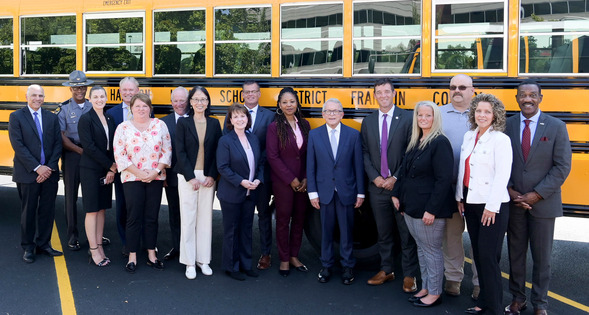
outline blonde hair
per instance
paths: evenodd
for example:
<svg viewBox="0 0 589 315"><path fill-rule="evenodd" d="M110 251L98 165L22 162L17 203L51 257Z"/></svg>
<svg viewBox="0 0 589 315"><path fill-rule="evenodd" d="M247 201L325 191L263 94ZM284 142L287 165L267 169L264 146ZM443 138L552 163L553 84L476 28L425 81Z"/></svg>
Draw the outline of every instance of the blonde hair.
<svg viewBox="0 0 589 315"><path fill-rule="evenodd" d="M419 101L415 107L413 116L412 131L411 137L406 152L408 152L414 148L414 147L418 146L418 149L422 149L426 147L430 142L440 135L444 135L442 127L442 122L441 113L437 105L430 101ZM422 107L431 107L433 114L433 121L431 129L428 135L421 142L422 131L418 124L418 110Z"/></svg>

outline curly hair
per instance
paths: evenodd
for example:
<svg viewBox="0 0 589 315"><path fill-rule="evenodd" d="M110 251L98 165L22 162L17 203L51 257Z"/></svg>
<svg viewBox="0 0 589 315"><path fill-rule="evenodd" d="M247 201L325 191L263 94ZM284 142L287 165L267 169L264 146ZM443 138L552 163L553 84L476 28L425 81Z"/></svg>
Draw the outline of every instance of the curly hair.
<svg viewBox="0 0 589 315"><path fill-rule="evenodd" d="M480 102L486 102L490 103L492 108L493 114L493 119L492 126L493 130L504 132L506 123L506 112L505 108L503 104L495 95L489 94L480 93L475 97L471 100L469 111L469 122L471 126L470 130L475 130L477 126L475 118L475 112L477 107Z"/></svg>
<svg viewBox="0 0 589 315"><path fill-rule="evenodd" d="M297 106L297 110L294 115L298 121L299 127L304 138L308 137L309 129L310 129L308 124L303 123L304 118L301 112L301 105L300 105L297 93L293 88L289 87L284 87L280 92L278 96L277 103L277 107L275 116L274 121L276 121L277 129L277 133L279 140L280 146L283 150L289 140L288 133L289 135L289 125L285 116L280 108L280 103L283 97L286 93L290 93L295 97Z"/></svg>

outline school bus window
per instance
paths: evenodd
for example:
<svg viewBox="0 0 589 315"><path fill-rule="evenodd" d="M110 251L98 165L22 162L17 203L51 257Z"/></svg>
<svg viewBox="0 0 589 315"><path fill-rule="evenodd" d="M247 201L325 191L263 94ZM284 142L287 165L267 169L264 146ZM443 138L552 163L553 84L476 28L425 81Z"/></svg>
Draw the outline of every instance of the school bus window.
<svg viewBox="0 0 589 315"><path fill-rule="evenodd" d="M76 60L76 16L65 16L27 17L21 17L21 69L22 75L36 75L67 74L75 70Z"/></svg>
<svg viewBox="0 0 589 315"><path fill-rule="evenodd" d="M343 3L333 4L295 5L281 5L281 74L286 75L319 75L342 74L343 12Z"/></svg>
<svg viewBox="0 0 589 315"><path fill-rule="evenodd" d="M184 74L195 74L204 75L205 71L205 42L206 38L205 29L205 10L185 10L181 11L158 11L154 12L154 74L167 74L171 75Z"/></svg>
<svg viewBox="0 0 589 315"><path fill-rule="evenodd" d="M101 14L93 15L89 13L86 17L85 30L86 70L91 72L110 71L108 72L125 71L132 71L143 72L144 43L144 20L143 16L136 16L122 15L118 17L114 14L103 15Z"/></svg>
<svg viewBox="0 0 589 315"><path fill-rule="evenodd" d="M500 1L475 1L471 3L449 4L436 4L435 9L435 45L433 45L434 53L434 69L439 70L496 70L505 71L506 48L505 37L506 22L505 11L506 2Z"/></svg>
<svg viewBox="0 0 589 315"><path fill-rule="evenodd" d="M13 35L13 18L0 18L0 75L13 74Z"/></svg>
<svg viewBox="0 0 589 315"><path fill-rule="evenodd" d="M215 74L228 75L244 75L248 74L265 75L271 75L271 7L262 7L238 8L215 8Z"/></svg>
<svg viewBox="0 0 589 315"><path fill-rule="evenodd" d="M522 0L520 11L520 62L519 67L520 73L589 73L589 13L584 1L576 1L558 2Z"/></svg>
<svg viewBox="0 0 589 315"><path fill-rule="evenodd" d="M420 57L419 50L421 31L421 1L404 1L366 2L354 3L354 18L353 41L354 50L353 61L353 74L400 74L405 73L420 74Z"/></svg>

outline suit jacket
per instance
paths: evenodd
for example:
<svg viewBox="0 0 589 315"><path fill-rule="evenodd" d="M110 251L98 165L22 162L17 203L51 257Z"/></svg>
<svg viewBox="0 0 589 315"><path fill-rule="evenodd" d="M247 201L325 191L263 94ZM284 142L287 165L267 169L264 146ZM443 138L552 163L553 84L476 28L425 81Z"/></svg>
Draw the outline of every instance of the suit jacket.
<svg viewBox="0 0 589 315"><path fill-rule="evenodd" d="M306 169L307 151L308 137L303 137L303 143L300 149L297 147L295 136L292 130L288 128L288 140L285 148L281 148L277 133L277 126L275 120L269 126L267 131L266 150L267 159L271 167L271 179L274 184L278 183L289 186L292 181L296 178L300 180L307 178ZM298 122L299 126L303 124L309 125L308 121L304 119Z"/></svg>
<svg viewBox="0 0 589 315"><path fill-rule="evenodd" d="M177 157L175 172L184 175L186 182L194 178L194 169L196 162L199 149L199 142L196 128L193 117L192 116L185 118L180 118L176 127L176 145L174 150ZM216 180L219 175L216 164L216 156L217 146L222 133L219 121L215 118L207 117L204 145L204 163L203 172L205 176L210 176Z"/></svg>
<svg viewBox="0 0 589 315"><path fill-rule="evenodd" d="M34 119L29 110L28 105L11 113L9 119L9 125L8 129L10 142L15 153L14 162L13 181L17 183L35 183L38 176L34 169L40 165L41 151L41 140L39 137ZM41 108L41 114L43 134L43 149L45 156L45 165L55 171L48 180L57 182L59 180L58 163L62 150L61 132L58 117L49 111Z"/></svg>
<svg viewBox="0 0 589 315"><path fill-rule="evenodd" d="M267 186L271 180L271 168L266 156L266 140L268 127L272 122L274 118L274 114L271 110L258 106L258 110L256 116L256 118L252 132L258 138L264 161L264 181Z"/></svg>
<svg viewBox="0 0 589 315"><path fill-rule="evenodd" d="M101 121L93 108L89 111L81 116L78 125L78 133L80 137L80 141L84 149L79 166L97 170L103 170L105 175L111 167L114 161L113 148L113 142L115 130L116 129L114 120L110 115L105 114L109 132L108 139Z"/></svg>
<svg viewBox="0 0 589 315"><path fill-rule="evenodd" d="M364 168L370 182L368 191L372 193L390 193L381 188L376 187L373 182L380 174L380 162L381 164L380 150L379 111L375 111L364 119L361 125L361 129L363 152ZM389 130L387 152L388 166L392 175L397 174L399 168L411 135L412 116L411 112L395 107Z"/></svg>
<svg viewBox="0 0 589 315"><path fill-rule="evenodd" d="M117 126L123 122L124 120L123 114L123 110L122 106L123 105L122 101L121 103L114 106L105 112L114 118L115 126ZM150 112L150 117L153 118L155 117L152 110L151 114ZM129 110L129 115L130 113L130 108Z"/></svg>
<svg viewBox="0 0 589 315"><path fill-rule="evenodd" d="M176 140L176 133L177 123L175 118L175 114L174 112L160 119L166 124L170 135L172 146L172 161L170 166L166 170L166 181L168 186L174 187L178 187L177 173L174 168L176 164L177 160L176 145L175 138Z"/></svg>
<svg viewBox="0 0 589 315"><path fill-rule="evenodd" d="M457 179L456 196L455 200L459 201L463 199L463 180L465 172L465 162L470 154L470 169L469 190L466 202L473 204L485 204L485 209L498 213L502 202L508 202L510 198L508 193L507 186L511 172L512 158L511 144L509 138L503 133L495 130L491 127L479 138L475 147L475 142L476 136L479 131L478 127L474 130L469 131L464 135L459 164L459 171Z"/></svg>
<svg viewBox="0 0 589 315"><path fill-rule="evenodd" d="M449 218L456 209L452 187L453 181L453 160L453 154L452 147L447 137L442 135L435 138L423 149L414 148L406 153L399 171L399 176L393 190L393 196L399 198L401 205L400 210L413 218L422 218L426 210L437 218Z"/></svg>
<svg viewBox="0 0 589 315"><path fill-rule="evenodd" d="M536 217L545 218L551 218L562 216L561 188L571 169L572 153L568 134L565 123L558 119L541 112L528 157L524 163L521 147L520 113L507 119L506 134L510 137L513 150L513 162L509 187L523 194L534 191L544 198L534 204L530 214ZM517 211L528 211L513 205L510 210Z"/></svg>
<svg viewBox="0 0 589 315"><path fill-rule="evenodd" d="M241 180L249 178L250 169L246 154L235 131L232 131L220 138L217 149L217 168L221 176L218 183L217 196L220 201L231 203L241 203L245 201L247 190L241 184ZM255 161L256 169L254 173L254 180L257 179L263 182L263 163L257 137L249 133L245 133L253 152ZM255 201L256 195L256 189L250 192Z"/></svg>
<svg viewBox="0 0 589 315"><path fill-rule="evenodd" d="M361 137L359 132L341 123L339 140L335 160L332 151L327 127L324 125L310 131L307 149L307 190L310 192L318 192L320 204L329 204L333 198L336 188L340 201L345 205L352 205L356 202L357 194L365 194L364 187L364 176L362 150Z"/></svg>

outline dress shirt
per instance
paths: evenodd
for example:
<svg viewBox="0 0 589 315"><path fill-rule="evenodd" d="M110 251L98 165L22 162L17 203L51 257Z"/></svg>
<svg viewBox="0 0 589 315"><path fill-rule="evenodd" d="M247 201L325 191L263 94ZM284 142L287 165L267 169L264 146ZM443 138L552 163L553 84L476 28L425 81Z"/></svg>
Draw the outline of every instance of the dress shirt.
<svg viewBox="0 0 589 315"><path fill-rule="evenodd" d="M441 117L442 117L443 131L445 135L449 140L451 144L454 158L453 181L455 183L457 179L458 169L458 164L460 160L461 147L464 135L470 128L469 115L469 111L468 107L464 112L461 112L454 107L452 103L440 107Z"/></svg>
<svg viewBox="0 0 589 315"><path fill-rule="evenodd" d="M129 117L130 111L129 105L128 105L124 102L122 103L123 117L123 121L127 121Z"/></svg>
<svg viewBox="0 0 589 315"><path fill-rule="evenodd" d="M259 106L259 105L254 106L256 107L250 108L246 106L245 106L248 111L250 112L251 118L251 126L249 130L251 131L253 130L256 119L257 113Z"/></svg>
<svg viewBox="0 0 589 315"><path fill-rule="evenodd" d="M35 111L37 113L38 113L39 124L40 124L42 130L42 112L40 109L36 111L31 108L31 107L27 105L27 107L29 110L34 121L35 114L34 116ZM38 168L42 166L40 163L38 166L34 168L35 173L38 169Z"/></svg>
<svg viewBox="0 0 589 315"><path fill-rule="evenodd" d="M184 117L190 117L186 114L182 115L180 115L175 112L174 113L175 117L175 121L177 124L178 119Z"/></svg>
<svg viewBox="0 0 589 315"><path fill-rule="evenodd" d="M529 117L530 123L529 122L530 136L530 149L534 138L535 133L538 123L539 117L541 113L540 109L538 111L535 115L530 118ZM520 112L520 131L519 135L520 139L520 143L521 143L523 134L523 131L525 127L525 122L523 121L529 118L525 118Z"/></svg>

